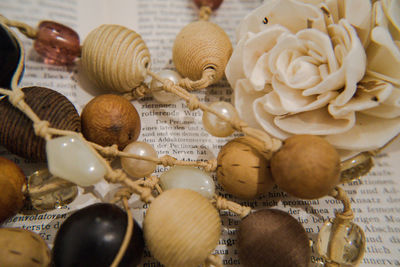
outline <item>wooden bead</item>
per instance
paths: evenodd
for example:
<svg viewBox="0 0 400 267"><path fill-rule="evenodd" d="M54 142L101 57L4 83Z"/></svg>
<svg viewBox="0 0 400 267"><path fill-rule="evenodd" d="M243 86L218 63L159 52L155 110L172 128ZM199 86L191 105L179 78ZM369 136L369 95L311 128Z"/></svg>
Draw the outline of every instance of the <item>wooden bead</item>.
<svg viewBox="0 0 400 267"><path fill-rule="evenodd" d="M296 135L285 140L280 150L274 154L271 160L271 169L273 178L279 187L290 194L298 198L311 199L319 198L328 194L340 181L340 158L338 153L335 148L324 139L320 137L311 135Z"/></svg>
<svg viewBox="0 0 400 267"><path fill-rule="evenodd" d="M249 136L235 138L223 146L218 155L217 160L218 164L217 173L217 179L221 186L228 192L238 197L246 199L251 199L256 197L271 190L274 184L271 176L269 162L260 151L262 147L261 142Z"/></svg>
<svg viewBox="0 0 400 267"><path fill-rule="evenodd" d="M44 139L35 135L31 120L20 111L12 106L6 98L0 101L0 144L7 148L12 153L25 158L43 161L46 161L45 143ZM51 126L55 128L80 132L81 128L79 115L74 106L65 96L51 89L40 87L27 87L22 89L25 95L24 100L41 119L49 121Z"/></svg>
<svg viewBox="0 0 400 267"><path fill-rule="evenodd" d="M301 224L295 219L284 211L273 209L263 209L249 215L241 221L238 233L238 246L239 258L243 266L250 267L258 266L269 267L307 267L310 259L311 253L309 245L309 240L305 231Z"/></svg>
<svg viewBox="0 0 400 267"><path fill-rule="evenodd" d="M153 201L147 211L143 225L144 235L146 243L152 255L167 267L185 266L186 267L196 267L203 263L207 257L215 248L219 240L221 225L220 217L216 209L212 205L209 200L198 193L191 190L178 188L165 191Z"/></svg>
<svg viewBox="0 0 400 267"><path fill-rule="evenodd" d="M197 80L201 78L204 70L211 68L216 71L215 82L222 78L228 61L232 52L232 46L229 38L225 32L217 25L207 21L196 21L185 26L177 36L173 48L173 61L177 69L180 74L193 80Z"/></svg>
<svg viewBox="0 0 400 267"><path fill-rule="evenodd" d="M83 43L81 60L83 68L90 80L100 88L120 92L127 92L131 91L143 82L147 74L147 70L151 63L149 50L140 35L134 31L119 25L103 25L90 32Z"/></svg>
<svg viewBox="0 0 400 267"><path fill-rule="evenodd" d="M25 266L38 267L45 267L50 266L51 260L50 251L44 240L37 234L24 229L12 228L0 228L0 266L5 267Z"/></svg>
<svg viewBox="0 0 400 267"><path fill-rule="evenodd" d="M24 195L22 191L24 186L26 182L25 176L20 168L13 162L5 158L0 157L0 186L1 190L0 199L0 223L17 212L23 207L24 201Z"/></svg>
<svg viewBox="0 0 400 267"><path fill-rule="evenodd" d="M127 100L121 96L110 94L105 94L93 98L84 108L81 115L82 127L82 132L86 139L103 146L110 146L116 143L121 151L127 145L137 139L140 133L141 125L139 114L134 106Z"/></svg>

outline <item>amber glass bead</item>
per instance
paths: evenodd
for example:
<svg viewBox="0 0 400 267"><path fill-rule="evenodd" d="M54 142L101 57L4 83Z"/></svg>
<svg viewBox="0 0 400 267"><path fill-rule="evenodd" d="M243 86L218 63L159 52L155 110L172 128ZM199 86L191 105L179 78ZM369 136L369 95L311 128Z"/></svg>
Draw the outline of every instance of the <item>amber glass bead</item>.
<svg viewBox="0 0 400 267"><path fill-rule="evenodd" d="M39 24L37 38L34 43L34 49L41 55L45 58L45 63L60 65L66 65L70 64L74 61L76 57L80 55L80 42L78 34L70 28L52 21L44 21Z"/></svg>
<svg viewBox="0 0 400 267"><path fill-rule="evenodd" d="M194 0L195 4L200 8L202 6L209 6L212 10L216 10L222 4L223 0Z"/></svg>

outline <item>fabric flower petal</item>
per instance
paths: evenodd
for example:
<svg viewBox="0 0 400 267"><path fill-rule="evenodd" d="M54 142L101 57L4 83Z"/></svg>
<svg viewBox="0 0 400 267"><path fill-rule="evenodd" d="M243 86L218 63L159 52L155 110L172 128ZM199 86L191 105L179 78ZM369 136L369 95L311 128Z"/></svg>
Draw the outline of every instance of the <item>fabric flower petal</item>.
<svg viewBox="0 0 400 267"><path fill-rule="evenodd" d="M341 134L326 136L326 140L339 149L354 150L359 151L374 150L383 146L393 138L400 132L400 118L390 119L382 120L384 119L369 116L364 114L357 114L356 119L356 124L353 128L346 132Z"/></svg>

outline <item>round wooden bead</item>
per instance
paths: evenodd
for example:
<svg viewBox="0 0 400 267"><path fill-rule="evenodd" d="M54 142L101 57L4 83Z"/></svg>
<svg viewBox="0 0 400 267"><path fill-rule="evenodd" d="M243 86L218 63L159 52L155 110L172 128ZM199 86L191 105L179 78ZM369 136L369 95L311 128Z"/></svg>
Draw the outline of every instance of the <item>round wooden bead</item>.
<svg viewBox="0 0 400 267"><path fill-rule="evenodd" d="M34 267L45 267L50 266L51 260L50 250L44 240L37 234L24 229L10 228L0 228L0 266L5 267L27 266Z"/></svg>
<svg viewBox="0 0 400 267"><path fill-rule="evenodd" d="M177 69L180 74L193 80L197 80L201 78L204 70L211 68L215 70L215 83L222 78L224 73L225 67L229 59L232 52L232 46L229 38L225 32L217 25L207 21L196 21L185 26L177 36L173 48L173 61Z"/></svg>
<svg viewBox="0 0 400 267"><path fill-rule="evenodd" d="M123 149L127 145L137 139L140 133L141 125L139 114L134 106L127 100L121 96L110 94L105 94L93 98L84 108L81 115L82 127L82 132L86 139L103 146L110 146L114 144L118 145L119 149Z"/></svg>
<svg viewBox="0 0 400 267"><path fill-rule="evenodd" d="M116 205L105 203L97 203L79 210L74 213L64 221L57 233L54 243L53 252L54 267L72 267L76 266L95 267L109 267L119 251L125 235L127 224L127 214ZM141 229L138 224L134 221L133 231L126 251L119 265L121 267L136 266L140 263L144 247L144 242Z"/></svg>
<svg viewBox="0 0 400 267"><path fill-rule="evenodd" d="M221 225L220 217L216 209L212 205L209 200L198 193L191 190L178 188L165 191L153 201L147 211L143 225L145 241L152 255L167 267L185 266L186 267L196 267L203 263L207 257L215 248L219 240Z"/></svg>
<svg viewBox="0 0 400 267"><path fill-rule="evenodd" d="M195 4L200 8L203 6L207 6L214 10L218 9L221 4L222 4L223 0L194 0Z"/></svg>
<svg viewBox="0 0 400 267"><path fill-rule="evenodd" d="M261 142L249 136L235 138L223 146L218 155L217 160L218 164L217 173L217 178L219 183L227 192L244 199L251 199L256 197L271 190L274 184L271 176L269 162L260 151Z"/></svg>
<svg viewBox="0 0 400 267"><path fill-rule="evenodd" d="M0 157L0 186L1 190L0 199L0 223L17 212L23 207L24 203L24 195L22 191L24 186L26 182L25 176L20 168L13 162L5 158Z"/></svg>
<svg viewBox="0 0 400 267"><path fill-rule="evenodd" d="M305 231L301 224L295 219L284 211L273 209L263 209L249 215L242 220L239 227L238 236L238 246L239 258L243 266L250 267L258 266L269 267L307 267L310 259L311 251L309 245L309 240Z"/></svg>
<svg viewBox="0 0 400 267"><path fill-rule="evenodd" d="M45 143L44 139L35 135L31 120L20 111L13 107L6 99L0 100L0 144L5 146L12 153L25 158L43 161L46 161ZM79 115L74 106L65 96L51 89L40 87L27 87L22 89L25 95L24 100L41 119L49 121L51 126L55 128L80 132L81 126Z"/></svg>
<svg viewBox="0 0 400 267"><path fill-rule="evenodd" d="M83 43L81 60L83 68L90 80L100 88L120 92L127 92L131 91L143 82L147 74L147 70L151 63L149 50L140 35L134 31L119 25L103 25L90 32Z"/></svg>
<svg viewBox="0 0 400 267"><path fill-rule="evenodd" d="M322 197L328 194L340 181L340 158L338 153L335 148L324 139L320 137L311 135L296 135L285 140L281 149L274 154L271 160L271 169L273 178L278 186L282 189L295 197L307 199L313 199Z"/></svg>

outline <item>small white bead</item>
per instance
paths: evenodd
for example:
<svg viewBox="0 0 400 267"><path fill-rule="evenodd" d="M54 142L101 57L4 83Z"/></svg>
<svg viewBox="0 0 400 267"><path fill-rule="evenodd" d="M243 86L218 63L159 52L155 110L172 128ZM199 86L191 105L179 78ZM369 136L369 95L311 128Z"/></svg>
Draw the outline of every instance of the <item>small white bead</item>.
<svg viewBox="0 0 400 267"><path fill-rule="evenodd" d="M152 174L156 168L157 164L151 161L144 160L140 160L126 157L121 157L121 163L122 167L126 173L133 177L138 178L146 176ZM147 156L157 158L157 153L155 149L149 144L141 141L137 141L131 143L125 147L124 152L141 156Z"/></svg>
<svg viewBox="0 0 400 267"><path fill-rule="evenodd" d="M187 166L174 166L160 176L160 185L164 191L165 190L176 188L181 188L190 189L195 191L201 194L205 197L210 199L213 198L215 190L215 185L213 180L206 172L195 167Z"/></svg>
<svg viewBox="0 0 400 267"><path fill-rule="evenodd" d="M174 94L163 90L162 88L162 84L158 81L152 80L150 87L151 88L154 99L160 103L166 104L170 104L176 102L180 99L179 96L178 96ZM168 79L177 84L178 82L181 78L180 74L175 71L171 70L162 70L156 74L165 79Z"/></svg>
<svg viewBox="0 0 400 267"><path fill-rule="evenodd" d="M232 134L234 130L229 122L224 121L213 114L208 112L204 112L202 119L204 127L208 133L214 136L219 137L226 137ZM228 118L233 119L238 117L237 111L235 109L230 103L226 102L213 102L209 107Z"/></svg>
<svg viewBox="0 0 400 267"><path fill-rule="evenodd" d="M82 186L88 186L93 185L100 181L106 174L106 168L95 153L95 151L78 136L62 136L46 141L46 150L49 170L53 175L72 182Z"/></svg>

